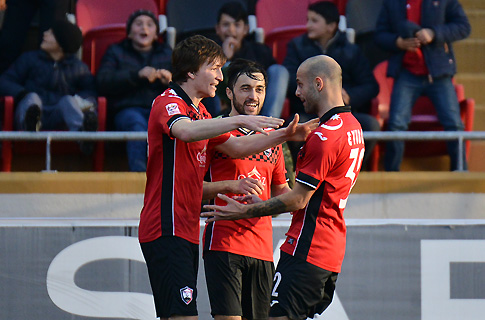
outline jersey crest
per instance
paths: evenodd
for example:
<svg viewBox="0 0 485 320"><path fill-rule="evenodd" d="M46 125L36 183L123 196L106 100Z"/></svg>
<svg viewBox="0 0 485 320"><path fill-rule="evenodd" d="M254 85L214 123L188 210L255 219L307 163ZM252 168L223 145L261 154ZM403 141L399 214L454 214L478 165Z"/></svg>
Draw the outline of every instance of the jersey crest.
<svg viewBox="0 0 485 320"><path fill-rule="evenodd" d="M330 118L326 123L321 125L322 128L333 131L340 129L343 125L343 121L339 115L337 114L336 114Z"/></svg>

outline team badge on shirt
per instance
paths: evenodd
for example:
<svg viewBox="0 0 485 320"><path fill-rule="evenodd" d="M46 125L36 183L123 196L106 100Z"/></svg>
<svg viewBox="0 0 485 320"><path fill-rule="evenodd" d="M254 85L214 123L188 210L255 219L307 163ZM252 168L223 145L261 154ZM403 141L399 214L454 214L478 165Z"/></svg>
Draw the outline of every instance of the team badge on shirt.
<svg viewBox="0 0 485 320"><path fill-rule="evenodd" d="M183 301L186 305L190 304L190 303L193 299L193 289L187 286L181 289L180 288L181 297Z"/></svg>
<svg viewBox="0 0 485 320"><path fill-rule="evenodd" d="M170 103L165 106L169 116L176 115L174 114L179 114L181 113L179 107L177 103Z"/></svg>
<svg viewBox="0 0 485 320"><path fill-rule="evenodd" d="M341 128L343 124L343 120L341 118L338 114L335 114L324 124L321 125L321 127L328 130L333 130L331 131L337 130Z"/></svg>

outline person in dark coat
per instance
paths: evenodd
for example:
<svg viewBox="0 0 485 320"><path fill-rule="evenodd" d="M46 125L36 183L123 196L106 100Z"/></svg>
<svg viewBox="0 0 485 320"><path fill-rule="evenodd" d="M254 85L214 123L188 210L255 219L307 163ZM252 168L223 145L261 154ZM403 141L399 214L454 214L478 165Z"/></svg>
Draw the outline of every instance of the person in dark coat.
<svg viewBox="0 0 485 320"><path fill-rule="evenodd" d="M460 109L452 78L456 71L456 63L452 46L452 42L464 39L469 36L471 29L468 19L460 3L456 0L409 0L403 1L385 0L378 18L375 35L375 43L392 54L389 60L387 75L394 78L394 84L391 97L388 126L388 131L403 131L407 130L410 120L413 105L420 95L424 95L429 97L435 108L440 121L446 131L463 131L464 127L460 115ZM404 141L389 141L386 145L386 150L384 163L386 171L399 171L404 151ZM452 171L458 169L458 158L462 158L465 170L467 167L465 153L459 154L459 141L451 141L446 143L450 158L450 167Z"/></svg>
<svg viewBox="0 0 485 320"><path fill-rule="evenodd" d="M49 30L45 31L40 50L27 52L21 55L0 77L0 95L6 95L13 96L16 104L15 117L16 130L38 131L41 127L46 130L58 130L66 128L72 131L85 130L94 132L97 128L95 80L88 67L74 55L82 44L82 35L80 29L75 25L66 20L57 20Z"/></svg>
<svg viewBox="0 0 485 320"><path fill-rule="evenodd" d="M132 13L127 21L127 38L116 44L110 46L103 57L98 71L96 75L98 90L101 94L107 97L108 105L108 123L113 123L116 131L147 131L149 117L153 100L167 88L172 76L171 71L171 58L172 50L167 44L158 42L158 20L152 12L145 10L139 10ZM146 171L147 153L147 141L128 141L126 145L129 167L131 171Z"/></svg>
<svg viewBox="0 0 485 320"><path fill-rule="evenodd" d="M358 46L349 42L345 33L338 30L340 16L337 7L331 1L322 1L310 5L308 10L307 33L288 42L287 51L283 64L288 70L290 75L288 90L288 96L290 100L292 113L298 113L305 118L305 114L302 102L294 94L297 87L296 72L300 64L308 58L323 54L332 57L342 67L343 99L344 103L351 106L352 113L361 125L364 131L379 131L380 127L376 118L370 115L371 100L376 97L379 91L378 85L374 77L368 61ZM366 149L364 161L365 166L376 142L369 140L365 142Z"/></svg>
<svg viewBox="0 0 485 320"><path fill-rule="evenodd" d="M232 1L224 4L218 11L217 23L215 27L217 38L215 41L220 44L229 62L234 60L240 58L256 62L263 66L268 75L268 85L266 91L266 98L260 115L277 117L281 116L288 83L288 73L286 69L277 63L273 56L271 49L264 44L256 42L248 36L249 31L248 16L247 12L240 2ZM226 96L226 82L221 82L218 87L218 96L229 105L229 101ZM205 99L204 102L210 112L217 113L218 109Z"/></svg>

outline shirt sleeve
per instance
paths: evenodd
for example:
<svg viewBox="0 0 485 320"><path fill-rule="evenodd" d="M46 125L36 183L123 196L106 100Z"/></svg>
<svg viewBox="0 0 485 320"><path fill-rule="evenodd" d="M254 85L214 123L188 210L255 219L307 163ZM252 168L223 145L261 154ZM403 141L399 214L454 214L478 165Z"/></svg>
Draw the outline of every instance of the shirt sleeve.
<svg viewBox="0 0 485 320"><path fill-rule="evenodd" d="M180 103L175 99L168 99L164 97L159 97L155 99L152 107L152 111L153 115L157 117L157 121L162 127L163 133L168 135L173 138L171 131L172 126L178 121L182 119L190 119L186 113L186 109L184 103Z"/></svg>

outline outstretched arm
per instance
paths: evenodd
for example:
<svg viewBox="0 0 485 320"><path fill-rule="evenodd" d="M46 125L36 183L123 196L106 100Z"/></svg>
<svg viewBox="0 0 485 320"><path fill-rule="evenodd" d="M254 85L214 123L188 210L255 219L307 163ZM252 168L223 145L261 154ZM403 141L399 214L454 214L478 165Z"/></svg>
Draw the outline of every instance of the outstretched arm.
<svg viewBox="0 0 485 320"><path fill-rule="evenodd" d="M269 134L263 129L268 128L277 128L282 125L284 121L281 119L262 116L245 115L243 116L239 116L192 121L188 119L181 119L173 124L171 130L172 135L181 140L187 142L193 142L212 138L240 127L243 127L266 134Z"/></svg>
<svg viewBox="0 0 485 320"><path fill-rule="evenodd" d="M267 136L253 135L238 137L232 137L225 142L216 147L217 150L230 156L233 158L239 158L264 151L264 150L282 143L286 141L304 141L310 132L314 130L318 125L318 119L313 119L302 124L298 124L299 116L297 113L294 119L287 127L270 132Z"/></svg>
<svg viewBox="0 0 485 320"><path fill-rule="evenodd" d="M266 216L278 214L286 212L291 212L305 207L309 201L315 190L297 182L292 190L288 192L268 200L251 204L242 204L233 199L221 194L218 195L219 198L227 202L227 206L209 205L205 205L204 208L213 211L200 213L202 217L210 217L206 222L210 222L220 220L229 220L246 219L256 217Z"/></svg>

